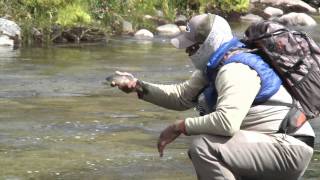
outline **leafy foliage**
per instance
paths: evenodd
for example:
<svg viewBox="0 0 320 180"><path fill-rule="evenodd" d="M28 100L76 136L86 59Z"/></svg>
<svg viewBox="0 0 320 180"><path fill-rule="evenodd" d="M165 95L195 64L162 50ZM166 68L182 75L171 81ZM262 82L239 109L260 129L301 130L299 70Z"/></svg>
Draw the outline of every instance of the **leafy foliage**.
<svg viewBox="0 0 320 180"><path fill-rule="evenodd" d="M213 6L213 7L223 11L226 12L238 12L242 13L243 12L247 12L249 7L250 0L200 0L201 5L202 3L201 9L202 7L202 12L204 12L205 7L209 5Z"/></svg>
<svg viewBox="0 0 320 180"><path fill-rule="evenodd" d="M46 39L48 39L54 25L58 24L65 28L76 26L89 26L91 25L104 27L111 33L121 32L121 27L124 20L131 22L134 29L145 28L151 30L155 30L157 23L154 21L160 19L169 22L173 21L177 14L182 14L189 16L203 12L205 12L208 6L209 5L226 12L243 12L247 11L249 4L249 0L0 0L0 16L8 15L22 27L24 36L28 38L30 35L32 27L35 27L48 36ZM145 18L145 15L150 15L156 18L152 20Z"/></svg>
<svg viewBox="0 0 320 180"><path fill-rule="evenodd" d="M82 5L84 4L76 3L71 3L73 4L68 4L65 8L58 10L57 17L57 23L63 26L75 26L81 24L89 24L91 21L91 17L89 13L85 10L87 6Z"/></svg>

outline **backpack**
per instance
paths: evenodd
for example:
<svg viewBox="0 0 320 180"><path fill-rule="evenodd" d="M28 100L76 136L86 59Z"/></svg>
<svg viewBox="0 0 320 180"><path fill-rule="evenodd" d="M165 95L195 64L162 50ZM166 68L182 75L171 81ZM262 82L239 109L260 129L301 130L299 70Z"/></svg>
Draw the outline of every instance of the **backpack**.
<svg viewBox="0 0 320 180"><path fill-rule="evenodd" d="M263 21L251 24L245 31L245 36L241 41L246 44L248 48L257 49L257 54L261 55L268 64L275 69L279 76L282 80L284 85L293 98L299 102L308 119L314 118L320 115L320 48L306 33L298 31L292 30L278 23L270 21Z"/></svg>

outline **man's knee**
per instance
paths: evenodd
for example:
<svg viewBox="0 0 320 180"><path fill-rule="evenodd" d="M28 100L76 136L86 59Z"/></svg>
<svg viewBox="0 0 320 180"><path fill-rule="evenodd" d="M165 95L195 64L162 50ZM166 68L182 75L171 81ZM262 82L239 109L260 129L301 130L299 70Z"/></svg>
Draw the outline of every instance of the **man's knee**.
<svg viewBox="0 0 320 180"><path fill-rule="evenodd" d="M224 141L222 138L213 136L209 136L201 135L203 136L199 136L193 139L188 151L189 157L190 159L195 158L199 159L203 159L209 156L217 156L215 155L219 154L219 147L221 146L221 142Z"/></svg>
<svg viewBox="0 0 320 180"><path fill-rule="evenodd" d="M200 154L204 154L205 149L204 151L205 146L206 146L202 136L198 136L200 137L197 137L193 139L188 151L188 154L190 159L199 158L200 156Z"/></svg>
<svg viewBox="0 0 320 180"><path fill-rule="evenodd" d="M198 179L208 180L211 179L226 179L235 180L236 178L235 176L225 164L222 160L220 151L222 144L226 142L228 138L216 136L199 136L193 140L189 149L188 153L191 160L197 173Z"/></svg>

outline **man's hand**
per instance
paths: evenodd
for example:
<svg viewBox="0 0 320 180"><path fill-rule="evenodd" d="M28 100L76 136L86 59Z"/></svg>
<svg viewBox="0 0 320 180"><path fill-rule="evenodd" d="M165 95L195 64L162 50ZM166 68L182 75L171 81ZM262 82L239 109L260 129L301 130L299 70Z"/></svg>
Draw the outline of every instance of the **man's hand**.
<svg viewBox="0 0 320 180"><path fill-rule="evenodd" d="M164 156L163 155L163 152L167 144L168 144L175 140L181 133L185 133L184 120L178 120L180 121L176 121L174 124L170 125L162 131L158 140L157 146L160 157Z"/></svg>
<svg viewBox="0 0 320 180"><path fill-rule="evenodd" d="M121 90L127 93L130 93L136 91L140 88L140 84L138 83L138 79L134 77L131 73L116 71L116 75L120 75L116 78L113 78L115 79L111 82L111 86L115 87L116 86Z"/></svg>

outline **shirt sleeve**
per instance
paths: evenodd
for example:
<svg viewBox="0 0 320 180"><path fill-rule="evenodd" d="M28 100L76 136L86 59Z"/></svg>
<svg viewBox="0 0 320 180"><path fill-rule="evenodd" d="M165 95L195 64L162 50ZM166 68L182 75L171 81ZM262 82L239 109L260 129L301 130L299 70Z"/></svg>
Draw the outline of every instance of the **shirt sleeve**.
<svg viewBox="0 0 320 180"><path fill-rule="evenodd" d="M209 134L227 136L232 136L235 132L239 130L243 120L248 112L255 98L259 91L260 87L260 79L255 71L248 66L240 63L231 63L224 66L219 70L215 83L217 91L218 97L216 107L216 111L213 112L204 116L189 118L185 120L186 131L188 135L203 134Z"/></svg>
<svg viewBox="0 0 320 180"><path fill-rule="evenodd" d="M143 88L145 92L141 98L146 101L162 107L174 110L180 110L180 111L188 109L195 106L197 99L198 95L208 83L202 72L196 70L192 75L189 80L179 84L168 85L156 84L146 82L142 82Z"/></svg>

